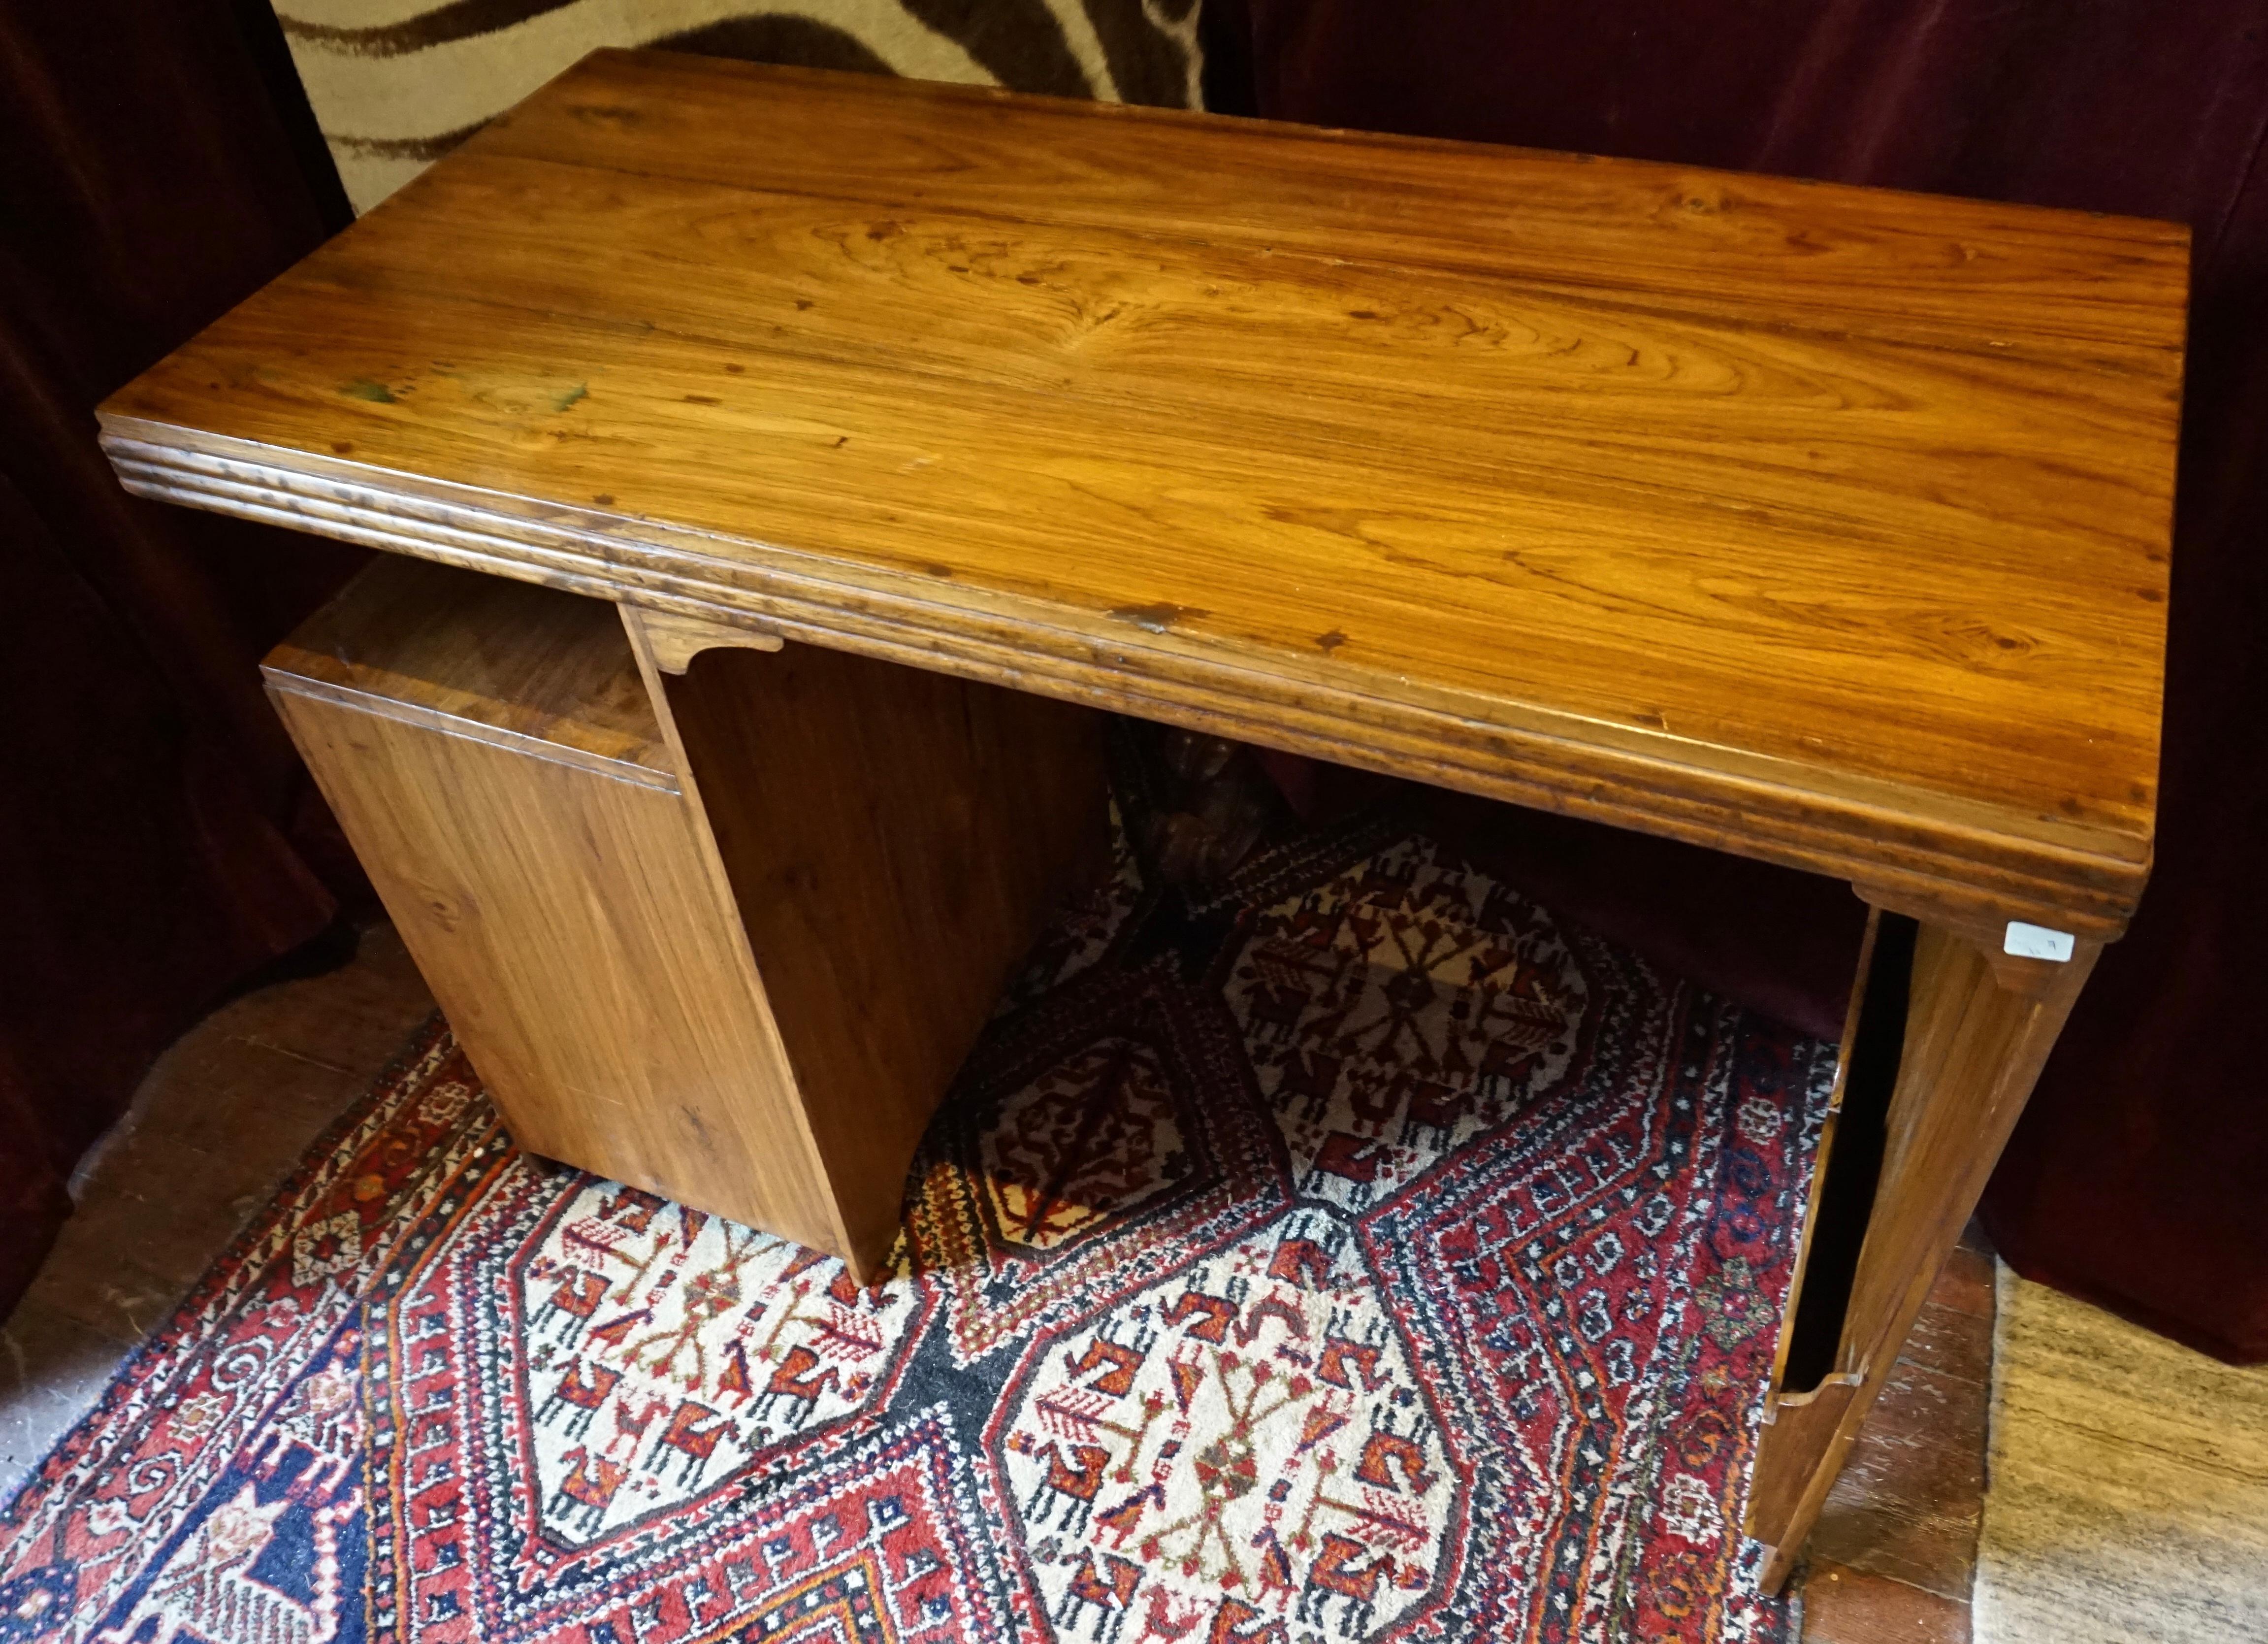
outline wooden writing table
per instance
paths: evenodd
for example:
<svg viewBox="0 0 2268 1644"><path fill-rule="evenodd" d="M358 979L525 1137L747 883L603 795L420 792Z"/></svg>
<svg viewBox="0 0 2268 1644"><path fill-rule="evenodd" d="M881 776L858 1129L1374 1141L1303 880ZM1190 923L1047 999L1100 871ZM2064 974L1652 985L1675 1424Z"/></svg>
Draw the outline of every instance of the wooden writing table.
<svg viewBox="0 0 2268 1644"><path fill-rule="evenodd" d="M1090 704L1844 876L1875 909L1748 1515L1781 1580L2102 944L2124 931L2151 863L2187 239L2177 226L1575 157L1355 136L646 54L601 53L570 72L109 402L104 441L132 490L381 547L487 577L390 562L270 659L276 698L522 1142L809 1242L869 1274L890 1240L914 1139L1050 896L1091 857L1101 796Z"/></svg>

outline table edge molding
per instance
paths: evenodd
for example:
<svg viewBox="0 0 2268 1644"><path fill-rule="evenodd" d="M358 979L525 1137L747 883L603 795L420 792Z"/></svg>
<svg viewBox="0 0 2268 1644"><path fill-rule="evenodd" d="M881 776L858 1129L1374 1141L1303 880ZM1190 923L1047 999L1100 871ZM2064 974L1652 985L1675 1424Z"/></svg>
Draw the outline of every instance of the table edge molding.
<svg viewBox="0 0 2268 1644"><path fill-rule="evenodd" d="M701 551L716 538L640 520L603 530L575 511L446 482L423 480L414 490L387 471L107 412L100 442L129 493L660 610L732 624L1094 705L1117 707L1209 732L1928 897L1989 922L2016 917L2106 941L2122 934L2150 869L2146 841L2138 861L1896 807L1896 794L1856 798L1673 759L1568 734L1590 723L1565 715L1566 730L1486 722L1443 709L1263 671L1195 648L1132 644L1125 632L1080 628L1074 610L1018 613L1012 640L999 614L919 601L848 578L843 562L769 548L774 565ZM1941 812L1946 798L1916 792Z"/></svg>

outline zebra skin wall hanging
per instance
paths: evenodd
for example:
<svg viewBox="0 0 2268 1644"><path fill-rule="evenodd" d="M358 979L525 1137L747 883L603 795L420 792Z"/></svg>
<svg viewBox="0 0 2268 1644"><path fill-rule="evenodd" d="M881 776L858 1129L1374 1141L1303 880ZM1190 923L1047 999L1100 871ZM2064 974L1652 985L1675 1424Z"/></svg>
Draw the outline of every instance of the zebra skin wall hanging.
<svg viewBox="0 0 2268 1644"><path fill-rule="evenodd" d="M650 46L751 60L1002 86L1020 91L1184 107L1200 107L1197 0L801 0L791 8L762 8L746 0L277 0L276 11L308 97L356 211L366 211L489 122L593 48Z"/></svg>

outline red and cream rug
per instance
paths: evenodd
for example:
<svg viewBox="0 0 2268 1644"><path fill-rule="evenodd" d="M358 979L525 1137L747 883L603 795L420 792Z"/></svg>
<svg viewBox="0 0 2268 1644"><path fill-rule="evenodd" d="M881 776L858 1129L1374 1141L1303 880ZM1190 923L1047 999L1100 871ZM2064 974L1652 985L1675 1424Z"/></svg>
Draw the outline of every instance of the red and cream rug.
<svg viewBox="0 0 2268 1644"><path fill-rule="evenodd" d="M1133 863L1042 942L934 1125L912 1180L897 1272L868 1291L800 1248L607 1181L541 1172L518 1156L469 1066L438 1024L309 1156L278 1198L0 1515L0 1641L502 1644L1337 1644L1358 1640L1763 1640L1787 1636L1736 1526L1833 1052L1681 985L1375 821L1271 847L1211 901L1144 888Z"/></svg>

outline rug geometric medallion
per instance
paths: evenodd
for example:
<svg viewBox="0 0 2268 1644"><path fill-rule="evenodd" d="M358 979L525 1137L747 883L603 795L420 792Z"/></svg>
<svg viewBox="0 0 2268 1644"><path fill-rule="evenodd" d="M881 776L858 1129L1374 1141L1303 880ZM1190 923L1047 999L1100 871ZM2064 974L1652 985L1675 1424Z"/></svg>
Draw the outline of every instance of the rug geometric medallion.
<svg viewBox="0 0 2268 1644"><path fill-rule="evenodd" d="M1382 821L1280 838L1216 894L1147 888L1123 842L1116 877L1041 942L932 1129L909 1184L905 1235L886 1278L861 1291L833 1260L644 1192L524 1160L438 1022L308 1156L276 1200L0 1515L0 1642L644 1644L1345 1644L1349 1641L1785 1640L1788 1612L1759 1594L1737 1524L1834 1051L1671 980Z"/></svg>

